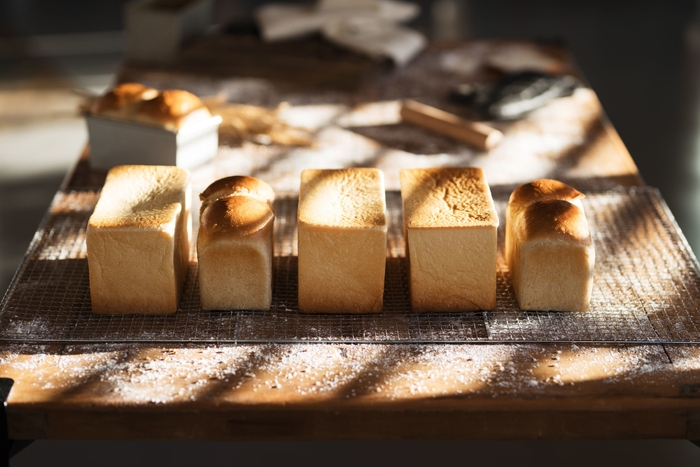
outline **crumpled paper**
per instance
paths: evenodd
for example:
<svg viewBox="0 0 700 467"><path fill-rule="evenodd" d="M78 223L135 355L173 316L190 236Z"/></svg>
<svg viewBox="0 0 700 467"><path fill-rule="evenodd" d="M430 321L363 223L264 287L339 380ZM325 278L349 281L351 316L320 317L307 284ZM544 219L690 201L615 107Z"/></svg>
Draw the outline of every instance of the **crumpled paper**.
<svg viewBox="0 0 700 467"><path fill-rule="evenodd" d="M421 33L399 25L416 17L420 11L419 5L393 0L320 0L315 4L292 5L286 4L267 4L258 9L256 15L263 39L267 41L276 41L295 38L319 32L329 41L376 59L390 58L397 66L403 66L418 54L425 46L427 41Z"/></svg>
<svg viewBox="0 0 700 467"><path fill-rule="evenodd" d="M427 40L421 33L383 19L360 17L333 20L326 23L322 29L323 37L336 44L377 59L388 57L398 66L404 66L414 58L417 53L425 47Z"/></svg>

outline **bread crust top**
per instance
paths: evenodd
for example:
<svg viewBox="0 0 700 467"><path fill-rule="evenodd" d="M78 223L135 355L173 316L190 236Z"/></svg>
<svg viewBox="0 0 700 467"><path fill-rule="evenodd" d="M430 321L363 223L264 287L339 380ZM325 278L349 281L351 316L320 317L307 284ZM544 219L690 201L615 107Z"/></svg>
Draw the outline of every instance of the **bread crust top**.
<svg viewBox="0 0 700 467"><path fill-rule="evenodd" d="M528 242L564 242L588 247L592 242L588 223L584 212L577 206L566 200L552 199L547 199L540 201L535 201L525 208L518 220L518 230L522 240Z"/></svg>
<svg viewBox="0 0 700 467"><path fill-rule="evenodd" d="M231 195L217 200L211 203L202 212L200 218L199 243L205 244L219 240L229 240L233 238L247 237L263 231L274 219L274 213L268 204L252 197Z"/></svg>
<svg viewBox="0 0 700 467"><path fill-rule="evenodd" d="M140 122L158 126L172 130L177 130L188 124L210 118L211 114L200 99L193 94L183 90L164 90L152 99L143 101L137 106L134 116L134 120Z"/></svg>
<svg viewBox="0 0 700 467"><path fill-rule="evenodd" d="M509 199L509 206L523 207L537 200L556 199L571 201L585 197L584 194L570 186L559 181L550 179L541 179L522 185L514 190Z"/></svg>
<svg viewBox="0 0 700 467"><path fill-rule="evenodd" d="M102 96L95 100L91 107L91 113L96 115L107 116L118 116L124 118L129 118L137 104L145 100L153 99L158 95L158 91L153 88L145 86L139 83L133 83L123 83L114 87Z"/></svg>
<svg viewBox="0 0 700 467"><path fill-rule="evenodd" d="M168 229L182 210L189 184L190 175L187 170L172 166L123 165L112 168L108 173L100 198L88 223L88 228L154 229L159 230Z"/></svg>
<svg viewBox="0 0 700 467"><path fill-rule="evenodd" d="M199 196L201 203L200 213L211 203L221 198L233 195L238 196L249 196L265 203L272 208L275 198L275 192L266 182L254 177L242 175L236 175L223 178L217 180L208 186Z"/></svg>
<svg viewBox="0 0 700 467"><path fill-rule="evenodd" d="M400 172L404 220L406 228L443 228L466 227L498 227L499 221L485 174L481 168L431 168L429 169L405 169Z"/></svg>
<svg viewBox="0 0 700 467"><path fill-rule="evenodd" d="M380 230L386 231L387 227L383 172L376 168L349 168L347 169L307 169L302 172L298 215L299 223L313 226Z"/></svg>

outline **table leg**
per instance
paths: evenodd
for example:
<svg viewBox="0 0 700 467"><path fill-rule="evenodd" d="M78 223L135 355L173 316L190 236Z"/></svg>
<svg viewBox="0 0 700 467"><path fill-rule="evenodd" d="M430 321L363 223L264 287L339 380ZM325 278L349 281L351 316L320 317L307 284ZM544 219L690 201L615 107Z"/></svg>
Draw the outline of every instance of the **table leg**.
<svg viewBox="0 0 700 467"><path fill-rule="evenodd" d="M11 440L8 435L7 414L7 400L15 380L8 378L0 378L0 467L9 467L9 460L15 455L31 444L34 440Z"/></svg>

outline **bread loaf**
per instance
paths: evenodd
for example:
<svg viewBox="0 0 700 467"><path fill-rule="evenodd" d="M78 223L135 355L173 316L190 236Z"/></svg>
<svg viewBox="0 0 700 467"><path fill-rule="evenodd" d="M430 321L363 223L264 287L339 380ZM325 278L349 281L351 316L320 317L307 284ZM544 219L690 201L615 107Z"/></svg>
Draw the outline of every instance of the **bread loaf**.
<svg viewBox="0 0 700 467"><path fill-rule="evenodd" d="M498 218L487 182L482 169L478 168L403 169L400 174L407 256L409 268L409 288L412 311L419 312L490 310L496 306L496 267Z"/></svg>
<svg viewBox="0 0 700 467"><path fill-rule="evenodd" d="M195 95L183 90L165 90L160 92L155 89L147 87L137 83L124 83L115 87L96 100L91 107L91 113L95 115L143 123L164 128L172 131L176 131L187 125L211 118L211 114L201 100Z"/></svg>
<svg viewBox="0 0 700 467"><path fill-rule="evenodd" d="M272 274L274 214L272 208L275 192L264 182L253 177L237 176L219 180L210 185L201 195L200 226L197 243L199 267L199 281L201 305L203 310L266 310L270 308L272 297Z"/></svg>
<svg viewBox="0 0 700 467"><path fill-rule="evenodd" d="M506 257L513 287L520 309L527 310L588 311L590 302L595 254L587 220L581 201L584 195L571 187L555 180L538 180L517 188L511 195L507 209L506 232Z"/></svg>
<svg viewBox="0 0 700 467"><path fill-rule="evenodd" d="M155 98L158 94L157 90L138 83L123 83L113 88L97 99L96 99L91 108L91 114L107 117L121 119L132 119L137 105L143 101Z"/></svg>
<svg viewBox="0 0 700 467"><path fill-rule="evenodd" d="M200 195L201 206L200 213L211 203L221 198L233 195L240 196L247 196L252 197L267 204L272 208L274 203L275 195L274 190L266 183L259 179L249 176L230 176L218 180L209 185Z"/></svg>
<svg viewBox="0 0 700 467"><path fill-rule="evenodd" d="M133 116L133 120L138 122L161 127L172 131L176 131L187 125L211 118L211 114L198 97L184 90L164 90L152 99L140 102L135 111Z"/></svg>
<svg viewBox="0 0 700 467"><path fill-rule="evenodd" d="M174 313L177 309L189 261L189 240L191 232L189 173L183 169L167 166L147 166L134 165L113 167L108 173L100 198L88 223L86 237L92 308L95 314L161 314Z"/></svg>
<svg viewBox="0 0 700 467"><path fill-rule="evenodd" d="M298 215L298 304L300 312L327 313L369 313L381 311L383 302L387 233L386 206L383 175L380 170L369 168L353 168L334 170L306 170L302 171Z"/></svg>

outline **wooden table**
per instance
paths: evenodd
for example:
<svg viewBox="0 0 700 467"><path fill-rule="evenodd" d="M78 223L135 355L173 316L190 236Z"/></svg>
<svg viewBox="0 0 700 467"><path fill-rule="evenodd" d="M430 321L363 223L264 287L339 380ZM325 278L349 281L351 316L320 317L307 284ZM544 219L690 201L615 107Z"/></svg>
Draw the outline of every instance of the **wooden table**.
<svg viewBox="0 0 700 467"><path fill-rule="evenodd" d="M0 375L15 380L7 405L8 433L12 439L322 439L471 438L475 439L536 438L675 438L700 439L700 347L693 345L495 344L253 344L235 345L197 344L34 344L4 343L0 345ZM365 159L365 164L383 167L426 162L479 164L485 166L492 184L508 186L542 174L599 187L644 185L631 158L603 114L593 92L585 91L577 96L577 114L563 119L540 114L543 122L569 122L547 133L568 137L551 142L552 150L539 149L528 156L509 153L507 144L489 155L475 153L446 139L389 122L384 130L365 126L352 132L372 148L384 148L379 157ZM350 106L349 118L379 100L391 108L391 98L424 96L428 102L459 76L445 72L430 82L418 79L421 63L433 63L465 45L433 46L416 64L374 85L333 97L333 104ZM283 188L297 175L274 169L284 157L274 148L260 148L263 163L250 169ZM150 81L186 79L174 72L126 66L122 76ZM535 118L512 124L524 132L539 128ZM286 91L269 100L299 98L301 91ZM523 159L540 163L522 167ZM543 46L556 57L559 49Z"/></svg>

